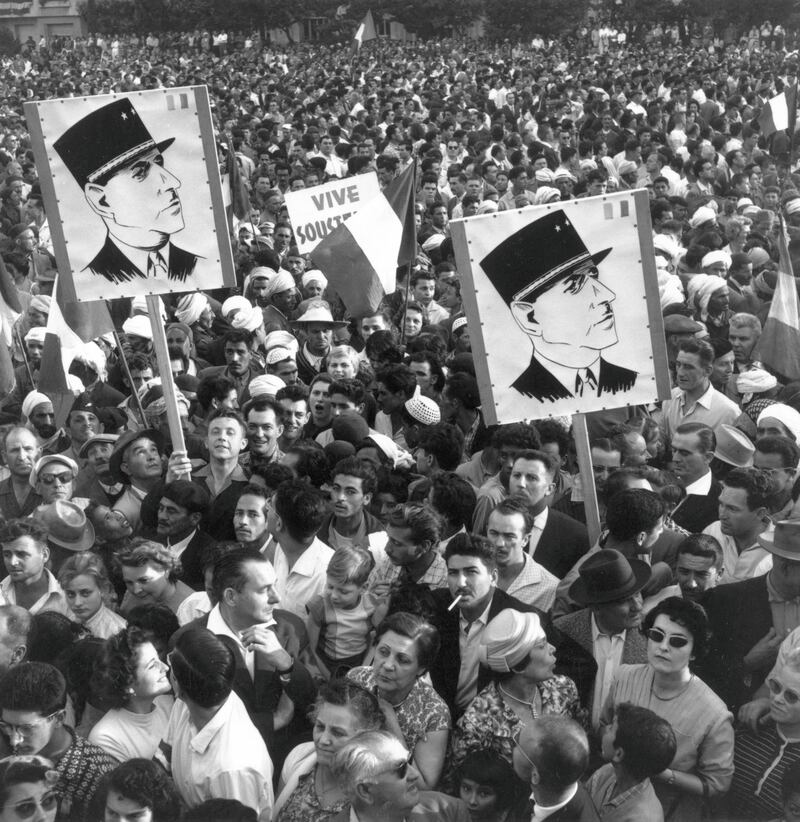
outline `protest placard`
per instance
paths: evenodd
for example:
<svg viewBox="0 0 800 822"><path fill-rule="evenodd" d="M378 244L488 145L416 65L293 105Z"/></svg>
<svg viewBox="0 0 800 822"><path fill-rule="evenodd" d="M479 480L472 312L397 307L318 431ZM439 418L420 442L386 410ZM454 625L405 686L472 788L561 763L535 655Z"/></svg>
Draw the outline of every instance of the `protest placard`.
<svg viewBox="0 0 800 822"><path fill-rule="evenodd" d="M196 86L25 103L25 108L65 299L69 301L86 301L219 288L236 284L207 88Z"/></svg>
<svg viewBox="0 0 800 822"><path fill-rule="evenodd" d="M669 397L669 378L650 223L648 194L643 190L562 202L452 221L451 228L486 423L536 419L556 415L575 414L652 402Z"/></svg>
<svg viewBox="0 0 800 822"><path fill-rule="evenodd" d="M380 188L377 177L374 173L356 175L345 180L334 180L325 184L286 193L285 201L296 237L299 252L303 254L311 252L322 239L327 236L339 225L359 210L363 204L380 195Z"/></svg>

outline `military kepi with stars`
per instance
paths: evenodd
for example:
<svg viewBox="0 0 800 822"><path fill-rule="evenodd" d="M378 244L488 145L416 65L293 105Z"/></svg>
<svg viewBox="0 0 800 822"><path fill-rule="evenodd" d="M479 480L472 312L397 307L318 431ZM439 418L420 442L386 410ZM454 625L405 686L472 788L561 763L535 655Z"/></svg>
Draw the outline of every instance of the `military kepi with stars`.
<svg viewBox="0 0 800 822"><path fill-rule="evenodd" d="M532 302L536 296L563 278L588 267L597 265L610 253L611 247L591 254L564 211L560 209L550 213L527 225L507 238L490 252L481 262L483 270L507 305L513 302Z"/></svg>
<svg viewBox="0 0 800 822"><path fill-rule="evenodd" d="M174 142L174 137L156 143L128 98L120 98L88 114L69 128L54 142L53 146L79 185L83 189L87 183L104 184L113 174L154 149L161 153Z"/></svg>

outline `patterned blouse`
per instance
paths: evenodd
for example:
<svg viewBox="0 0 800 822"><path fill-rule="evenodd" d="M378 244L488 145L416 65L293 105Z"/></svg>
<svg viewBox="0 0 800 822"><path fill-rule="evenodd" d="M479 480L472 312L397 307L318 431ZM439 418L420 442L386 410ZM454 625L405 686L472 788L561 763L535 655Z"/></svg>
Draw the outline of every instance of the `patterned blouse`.
<svg viewBox="0 0 800 822"><path fill-rule="evenodd" d="M523 724L515 712L508 707L496 683L492 682L472 700L457 723L451 739L450 753L448 759L446 783L450 784L456 770L470 752L482 749L491 749L512 765L515 740ZM571 717L585 726L586 712L581 708L576 684L569 677L557 675L538 683L542 706L542 715L559 715Z"/></svg>
<svg viewBox="0 0 800 822"><path fill-rule="evenodd" d="M315 780L316 766L310 772L300 777L297 786L278 813L275 822L327 822L347 805L347 801L343 800L326 807L322 805L316 790Z"/></svg>
<svg viewBox="0 0 800 822"><path fill-rule="evenodd" d="M451 717L447 705L431 685L418 678L408 696L395 710L399 726L403 733L408 751L413 752L418 742L424 740L429 732L451 729ZM348 672L348 677L375 694L377 690L375 675L371 667L357 667Z"/></svg>

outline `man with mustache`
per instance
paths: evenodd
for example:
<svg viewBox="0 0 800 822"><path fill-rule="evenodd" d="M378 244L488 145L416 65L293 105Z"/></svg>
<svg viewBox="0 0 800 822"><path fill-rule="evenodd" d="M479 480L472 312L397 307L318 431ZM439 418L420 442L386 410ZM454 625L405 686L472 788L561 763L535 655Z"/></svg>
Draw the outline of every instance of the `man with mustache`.
<svg viewBox="0 0 800 822"><path fill-rule="evenodd" d="M638 372L607 362L601 354L604 350L618 344L613 304L617 295L600 281L597 267L612 249L590 253L564 211L558 209L510 235L481 261L482 268L508 307L515 321L531 340L534 349L529 367L511 384L521 395L551 402L581 396L598 396L626 391L634 386Z"/></svg>
<svg viewBox="0 0 800 822"><path fill-rule="evenodd" d="M165 167L163 153L174 141L173 137L156 143L129 99L119 99L91 112L69 128L54 142L53 146L82 190L90 207L106 223L107 235L103 246L85 269L115 284L141 278L185 282L196 266L199 257L171 243L171 236L185 228L182 205L178 192L182 182Z"/></svg>

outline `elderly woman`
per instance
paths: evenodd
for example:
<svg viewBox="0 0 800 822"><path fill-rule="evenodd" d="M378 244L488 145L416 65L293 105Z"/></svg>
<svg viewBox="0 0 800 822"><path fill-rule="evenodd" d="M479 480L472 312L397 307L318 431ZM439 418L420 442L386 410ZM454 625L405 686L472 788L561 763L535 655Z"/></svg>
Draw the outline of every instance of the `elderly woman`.
<svg viewBox="0 0 800 822"><path fill-rule="evenodd" d="M777 817L783 813L782 784L785 771L800 762L800 648L795 648L786 655L785 663L777 665L767 681L770 693L769 717L775 722L754 733L748 728L737 730L735 743L733 784L728 799L732 816L763 819Z"/></svg>
<svg viewBox="0 0 800 822"><path fill-rule="evenodd" d="M576 684L568 677L554 674L555 661L554 648L548 641L537 614L505 609L492 619L484 630L478 650L479 661L495 673L495 679L473 699L454 729L448 762L449 780L470 752L490 748L511 764L513 760L514 741L523 727L541 715L561 715L585 721L585 712L581 709Z"/></svg>
<svg viewBox="0 0 800 822"><path fill-rule="evenodd" d="M385 731L364 731L349 740L334 758L332 769L333 776L340 785L351 806L350 815L345 810L335 822L357 819L361 822L403 822L408 819L443 822L468 822L469 817L466 806L461 800L432 791L424 791L421 776L416 767L412 756L392 733Z"/></svg>
<svg viewBox="0 0 800 822"><path fill-rule="evenodd" d="M170 714L173 703L167 665L160 660L157 649L142 630L133 625L108 640L96 677L96 689L110 709L92 728L89 738L92 743L102 748L119 762L138 757L149 759L156 753Z"/></svg>
<svg viewBox="0 0 800 822"><path fill-rule="evenodd" d="M140 820L148 822L171 822L180 818L181 812L180 798L171 779L159 765L152 761L140 758L135 758L121 764L103 778L93 801L94 818L99 822L121 822L125 820Z"/></svg>
<svg viewBox="0 0 800 822"><path fill-rule="evenodd" d="M691 672L690 663L705 653L708 640L708 619L702 607L681 597L671 597L664 600L647 614L641 629L647 638L647 664L620 665L601 715L601 722L611 724L616 705L626 701L651 710L672 724L678 745L675 757L669 767L655 778L654 787L664 809L664 818L669 822L701 818L705 803L725 794L730 786L733 773L733 735L732 718L725 705L704 682Z"/></svg>
<svg viewBox="0 0 800 822"><path fill-rule="evenodd" d="M57 790L59 775L50 761L38 756L10 756L0 760L0 822L18 822L30 819L36 822L54 822L58 809L59 798Z"/></svg>
<svg viewBox="0 0 800 822"><path fill-rule="evenodd" d="M293 749L285 761L278 785L278 793L273 812L275 822L324 822L343 809L346 803L341 787L331 774L331 764L334 756L350 738L360 731L382 729L385 725L385 719L377 697L359 685L347 679L330 680L321 691L316 702L312 742L304 743Z"/></svg>
<svg viewBox="0 0 800 822"><path fill-rule="evenodd" d="M445 702L423 678L439 651L440 642L437 630L423 619L410 613L400 612L391 615L382 622L377 631L373 666L353 668L347 676L379 696L386 717L387 728L405 743L412 755L414 764L425 785L432 787L437 784L443 768L451 721L449 710Z"/></svg>
<svg viewBox="0 0 800 822"><path fill-rule="evenodd" d="M194 591L178 579L180 564L168 548L156 542L140 538L133 541L117 555L117 559L127 590L119 610L125 617L134 606L142 604L164 604L175 614L179 606Z"/></svg>

